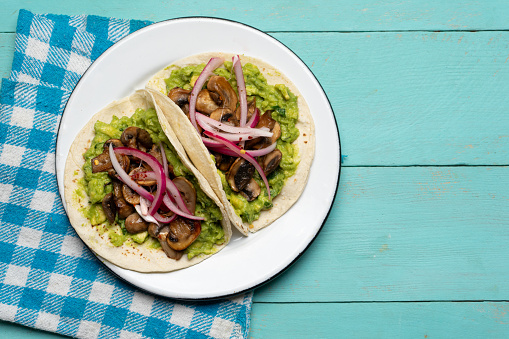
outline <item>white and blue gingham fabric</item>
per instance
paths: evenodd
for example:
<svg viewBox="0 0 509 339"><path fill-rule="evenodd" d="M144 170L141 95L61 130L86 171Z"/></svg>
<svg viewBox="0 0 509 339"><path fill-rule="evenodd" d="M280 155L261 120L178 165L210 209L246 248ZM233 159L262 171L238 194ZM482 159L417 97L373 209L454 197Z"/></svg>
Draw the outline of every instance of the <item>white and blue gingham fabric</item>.
<svg viewBox="0 0 509 339"><path fill-rule="evenodd" d="M2 80L0 102L0 319L66 335L84 338L167 338L171 337L206 338L244 338L248 336L252 298L252 292L228 299L205 303L178 302L145 293L118 279L103 266L83 244L69 224L58 193L55 172L55 147L59 121L67 100L80 77L94 60L105 50L124 36L151 23L142 21L122 20L92 16L37 15L21 9L18 20L15 53L10 78Z"/></svg>

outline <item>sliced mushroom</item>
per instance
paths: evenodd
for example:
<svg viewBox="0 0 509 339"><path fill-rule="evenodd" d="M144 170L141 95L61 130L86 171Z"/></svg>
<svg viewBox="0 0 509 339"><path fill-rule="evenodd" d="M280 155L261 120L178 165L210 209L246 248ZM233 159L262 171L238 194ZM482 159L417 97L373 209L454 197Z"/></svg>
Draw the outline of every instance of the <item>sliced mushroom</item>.
<svg viewBox="0 0 509 339"><path fill-rule="evenodd" d="M120 139L123 144L128 147L135 148L145 152L152 147L153 143L149 133L145 130L137 127L132 126L125 129L122 134Z"/></svg>
<svg viewBox="0 0 509 339"><path fill-rule="evenodd" d="M264 170L265 175L268 175L274 171L279 165L282 158L282 153L280 150L276 149L275 150L268 154L263 157L262 166L263 172Z"/></svg>
<svg viewBox="0 0 509 339"><path fill-rule="evenodd" d="M122 186L122 194L124 198L128 203L132 205L136 205L140 204L140 195L130 188L128 185L124 184Z"/></svg>
<svg viewBox="0 0 509 339"><path fill-rule="evenodd" d="M252 178L249 182L240 193L244 197L249 201L253 201L254 200L258 197L261 192L261 190L257 182Z"/></svg>
<svg viewBox="0 0 509 339"><path fill-rule="evenodd" d="M160 164L164 166L163 161L163 159L161 151L159 145L153 144L152 147L148 153L149 154L156 158ZM165 158L164 160L166 160Z"/></svg>
<svg viewBox="0 0 509 339"><path fill-rule="evenodd" d="M270 144L274 143L275 142L280 138L281 134L281 128L279 123L277 122L276 122L272 130L270 131L274 134L273 135L270 139Z"/></svg>
<svg viewBox="0 0 509 339"><path fill-rule="evenodd" d="M194 214L196 207L196 191L192 183L183 177L175 177L172 181L180 192L186 206L191 213Z"/></svg>
<svg viewBox="0 0 509 339"><path fill-rule="evenodd" d="M147 171L147 169L143 167L137 167L133 169L132 169L129 175L135 182L142 186L152 186L157 184L156 180L147 179L147 177L145 174Z"/></svg>
<svg viewBox="0 0 509 339"><path fill-rule="evenodd" d="M196 110L200 112L208 115L210 114L219 107L212 97L210 91L206 89L202 89L199 93L196 100Z"/></svg>
<svg viewBox="0 0 509 339"><path fill-rule="evenodd" d="M266 127L267 128L273 133L273 135L271 139L271 144L277 141L281 135L281 130L280 126L278 122L272 118L271 113L272 115L272 111L268 110L262 115L261 116L256 128Z"/></svg>
<svg viewBox="0 0 509 339"><path fill-rule="evenodd" d="M113 146L113 148L119 147L123 147L124 146L120 139L110 139L106 141L103 146L103 152L109 152L109 145L112 144Z"/></svg>
<svg viewBox="0 0 509 339"><path fill-rule="evenodd" d="M254 113L256 109L256 98L255 96L252 100L247 103L247 118L246 123L251 118ZM240 121L240 117L241 111L240 105L239 105L236 110L235 113L236 118Z"/></svg>
<svg viewBox="0 0 509 339"><path fill-rule="evenodd" d="M148 227L149 227L149 223L144 220L137 212L131 214L126 218L125 223L125 227L127 231L131 234L134 234L142 232L147 231Z"/></svg>
<svg viewBox="0 0 509 339"><path fill-rule="evenodd" d="M212 92L214 92L218 95L221 102L220 108L221 107L230 109L230 111L234 112L237 106L238 100L236 92L234 91L232 87L229 83L224 77L215 75L210 78L207 85L207 89Z"/></svg>
<svg viewBox="0 0 509 339"><path fill-rule="evenodd" d="M214 153L215 158L216 162L216 167L220 170L224 172L228 171L228 170L235 160L236 158L232 156L225 155L220 153Z"/></svg>
<svg viewBox="0 0 509 339"><path fill-rule="evenodd" d="M181 251L187 248L199 235L201 231L201 224L199 221L195 221L184 218L178 217L169 224L169 232L166 239L166 243L173 249L177 251Z"/></svg>
<svg viewBox="0 0 509 339"><path fill-rule="evenodd" d="M238 157L232 165L227 173L227 180L233 190L236 192L243 190L245 186L249 183L255 172L255 167L245 159Z"/></svg>
<svg viewBox="0 0 509 339"><path fill-rule="evenodd" d="M113 188L114 202L116 206L118 214L119 219L124 219L131 215L131 214L135 212L135 211L134 207L125 200L123 195L122 188L123 184L118 181L114 180L113 183Z"/></svg>
<svg viewBox="0 0 509 339"><path fill-rule="evenodd" d="M107 218L110 223L114 223L115 222L116 210L116 206L114 202L114 197L113 193L109 193L103 198L102 202L102 206L103 210L106 215Z"/></svg>
<svg viewBox="0 0 509 339"><path fill-rule="evenodd" d="M189 100L189 97L191 93L191 90L186 90L182 88L176 87L169 91L168 97L180 107L182 108L184 105L188 104Z"/></svg>
<svg viewBox="0 0 509 339"><path fill-rule="evenodd" d="M113 170L113 176L115 172L108 152L104 152L92 159L91 160L92 169L92 173L103 172ZM115 155L121 166L124 170L128 169L130 164L129 159L126 155L116 154Z"/></svg>
<svg viewBox="0 0 509 339"><path fill-rule="evenodd" d="M148 230L149 235L154 238L157 238L160 230L161 228L158 224L152 223L150 223L147 230Z"/></svg>
<svg viewBox="0 0 509 339"><path fill-rule="evenodd" d="M239 126L239 123L232 111L228 108L219 108L215 110L210 114L210 118L223 123L233 126Z"/></svg>
<svg viewBox="0 0 509 339"><path fill-rule="evenodd" d="M177 251L173 249L168 245L167 241L167 237L169 233L170 229L169 226L163 226L159 231L157 235L157 238L159 241L163 250L167 256L171 259L178 260L182 257L183 253L182 251Z"/></svg>

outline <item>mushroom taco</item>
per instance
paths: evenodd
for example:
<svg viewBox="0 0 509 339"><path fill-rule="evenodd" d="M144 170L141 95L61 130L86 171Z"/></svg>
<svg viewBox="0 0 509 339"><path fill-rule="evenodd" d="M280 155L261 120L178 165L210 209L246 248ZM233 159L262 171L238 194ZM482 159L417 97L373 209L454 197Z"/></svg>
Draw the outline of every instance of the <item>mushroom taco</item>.
<svg viewBox="0 0 509 339"><path fill-rule="evenodd" d="M72 145L65 165L65 200L70 221L80 237L97 255L120 267L141 272L166 272L187 267L198 263L222 249L230 241L231 229L226 211L206 180L191 163L169 124L161 115L160 109L155 105L153 95L144 90L139 90L132 95L109 105L96 114L79 133Z"/></svg>
<svg viewBox="0 0 509 339"><path fill-rule="evenodd" d="M283 215L299 198L305 187L315 151L314 123L308 106L292 82L274 67L258 59L222 53L206 53L189 57L176 62L157 73L149 82L146 87L164 94L166 98L156 96L156 102L174 129L180 141L196 168L202 173L225 206L232 224L245 235L262 229Z"/></svg>

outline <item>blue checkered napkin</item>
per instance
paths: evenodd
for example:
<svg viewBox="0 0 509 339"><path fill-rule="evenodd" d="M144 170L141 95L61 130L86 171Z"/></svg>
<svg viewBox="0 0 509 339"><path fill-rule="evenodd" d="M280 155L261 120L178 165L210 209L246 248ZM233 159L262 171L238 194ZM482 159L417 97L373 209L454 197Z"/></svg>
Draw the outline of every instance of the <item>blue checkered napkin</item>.
<svg viewBox="0 0 509 339"><path fill-rule="evenodd" d="M0 101L0 318L32 327L83 338L158 338L169 337L244 338L248 335L252 297L251 293L207 304L177 302L144 293L116 278L84 246L69 223L59 197L55 174L55 147L58 124L66 102L80 77L92 62L107 48L124 36L148 24L142 21L120 20L91 16L36 15L21 9L18 21L15 54L10 78L2 80Z"/></svg>

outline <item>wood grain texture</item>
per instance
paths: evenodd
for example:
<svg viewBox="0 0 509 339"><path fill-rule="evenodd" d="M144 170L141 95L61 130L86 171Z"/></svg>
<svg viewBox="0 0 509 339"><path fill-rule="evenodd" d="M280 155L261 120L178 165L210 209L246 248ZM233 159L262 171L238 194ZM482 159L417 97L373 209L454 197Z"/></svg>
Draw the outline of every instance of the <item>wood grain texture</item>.
<svg viewBox="0 0 509 339"><path fill-rule="evenodd" d="M509 319L509 304L504 302L481 302L441 303L368 303L284 304L274 307L270 304L254 304L250 338L397 338L507 338Z"/></svg>
<svg viewBox="0 0 509 339"><path fill-rule="evenodd" d="M506 260L509 256L509 180L507 167L353 167L342 169L338 193L330 215L319 236L304 255L278 279L258 289L253 299L258 302L405 301L440 300L509 300L509 273ZM307 225L294 225L301 228Z"/></svg>
<svg viewBox="0 0 509 339"><path fill-rule="evenodd" d="M509 32L479 32L475 33L453 32L432 33L422 32L401 33L369 33L273 34L301 57L311 69L324 88L334 109L341 136L343 154L347 156L344 166L362 166L381 165L390 166L413 165L504 165L509 164L509 92Z"/></svg>
<svg viewBox="0 0 509 339"><path fill-rule="evenodd" d="M10 1L3 2L0 11L0 32L11 32L15 26L18 9L24 8L37 13L57 12L63 14L93 14L156 21L188 16L209 16L230 19L254 26L264 31L353 31L462 30L500 29L506 27L506 14L509 10L509 3L503 0L483 1L449 1L433 0L424 2L419 0L399 1L380 1L376 0L311 2L302 0L293 1L277 0L264 0L255 2L244 0L233 2L225 0L209 1L176 1L144 0L142 7L138 1L105 0L71 1L49 0L38 1L28 0Z"/></svg>

